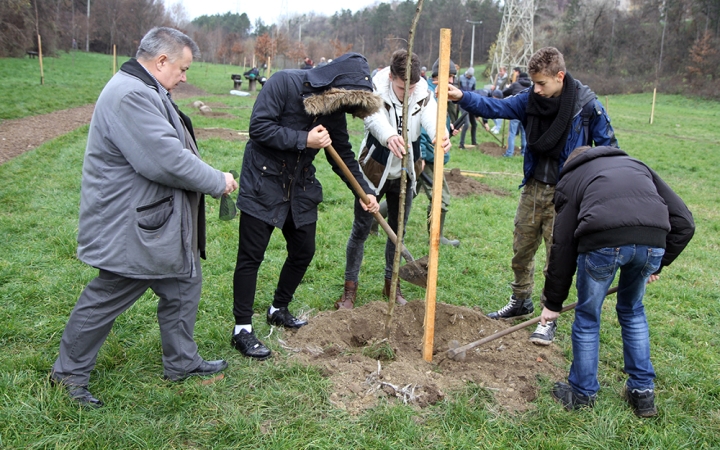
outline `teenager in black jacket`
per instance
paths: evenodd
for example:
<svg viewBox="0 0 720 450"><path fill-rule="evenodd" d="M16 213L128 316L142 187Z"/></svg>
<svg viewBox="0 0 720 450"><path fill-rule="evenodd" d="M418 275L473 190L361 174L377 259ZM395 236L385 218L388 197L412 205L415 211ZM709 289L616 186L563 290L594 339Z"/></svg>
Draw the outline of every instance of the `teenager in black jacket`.
<svg viewBox="0 0 720 450"><path fill-rule="evenodd" d="M553 230L553 241L543 294L542 323L556 320L569 291L573 275L577 269L577 289L578 299L572 331L573 361L568 379L569 384L557 382L552 393L568 410L593 405L600 386L597 380L600 320L603 301L616 273L620 269L616 311L621 326L624 352L624 371L628 376L624 394L638 416L647 417L658 414L654 402L654 370L650 360L649 330L642 300L647 283L657 280L662 267L670 265L692 238L695 226L692 215L678 195L649 167L615 147L579 147L570 154L561 172L555 191L554 202L557 215Z"/></svg>

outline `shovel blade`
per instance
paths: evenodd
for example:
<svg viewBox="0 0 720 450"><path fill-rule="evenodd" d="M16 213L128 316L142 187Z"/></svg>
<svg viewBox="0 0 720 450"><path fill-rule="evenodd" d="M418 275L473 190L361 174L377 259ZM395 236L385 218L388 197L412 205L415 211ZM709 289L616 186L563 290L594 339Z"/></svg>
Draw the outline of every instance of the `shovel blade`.
<svg viewBox="0 0 720 450"><path fill-rule="evenodd" d="M427 279L428 257L425 256L417 260L410 262L399 268L399 277L408 282L423 288L427 288Z"/></svg>

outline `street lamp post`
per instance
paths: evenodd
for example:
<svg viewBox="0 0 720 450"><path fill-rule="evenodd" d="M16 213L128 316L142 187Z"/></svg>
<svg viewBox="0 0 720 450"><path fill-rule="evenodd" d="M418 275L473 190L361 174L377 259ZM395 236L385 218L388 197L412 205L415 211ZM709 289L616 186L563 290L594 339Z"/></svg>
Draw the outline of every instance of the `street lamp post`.
<svg viewBox="0 0 720 450"><path fill-rule="evenodd" d="M474 21L466 20L466 22L472 24L472 30L471 45L470 66L470 67L474 67L474 45L475 25L478 24L482 24L482 21Z"/></svg>

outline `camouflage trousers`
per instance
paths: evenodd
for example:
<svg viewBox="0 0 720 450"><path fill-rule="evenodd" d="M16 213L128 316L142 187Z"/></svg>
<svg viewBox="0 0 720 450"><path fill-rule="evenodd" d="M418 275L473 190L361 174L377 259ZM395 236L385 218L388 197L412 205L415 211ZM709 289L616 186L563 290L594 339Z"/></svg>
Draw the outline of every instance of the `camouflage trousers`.
<svg viewBox="0 0 720 450"><path fill-rule="evenodd" d="M547 273L550 251L552 244L552 234L555 216L553 200L555 185L546 184L531 178L524 187L520 199L514 222L512 269L514 273L514 280L511 284L514 296L519 299L531 298L534 286L535 254L544 238L546 248L546 260L543 273Z"/></svg>
<svg viewBox="0 0 720 450"><path fill-rule="evenodd" d="M441 203L441 211L447 212L450 204L451 194L445 177L443 175L443 181ZM418 185L422 188L430 202L432 202L432 195L433 186L425 182L422 176L418 176ZM434 180L434 164L432 163L426 163L423 172L430 180ZM427 209L430 210L430 204Z"/></svg>

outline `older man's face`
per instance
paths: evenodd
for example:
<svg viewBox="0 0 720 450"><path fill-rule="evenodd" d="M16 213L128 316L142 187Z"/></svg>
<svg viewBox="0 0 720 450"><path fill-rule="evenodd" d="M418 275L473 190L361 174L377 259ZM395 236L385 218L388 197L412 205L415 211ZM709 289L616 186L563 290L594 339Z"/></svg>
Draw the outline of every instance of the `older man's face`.
<svg viewBox="0 0 720 450"><path fill-rule="evenodd" d="M192 52L189 47L184 47L182 55L173 61L165 55L161 55L156 64L158 74L155 76L162 86L170 92L182 82L186 82L186 72L189 68L193 60Z"/></svg>

